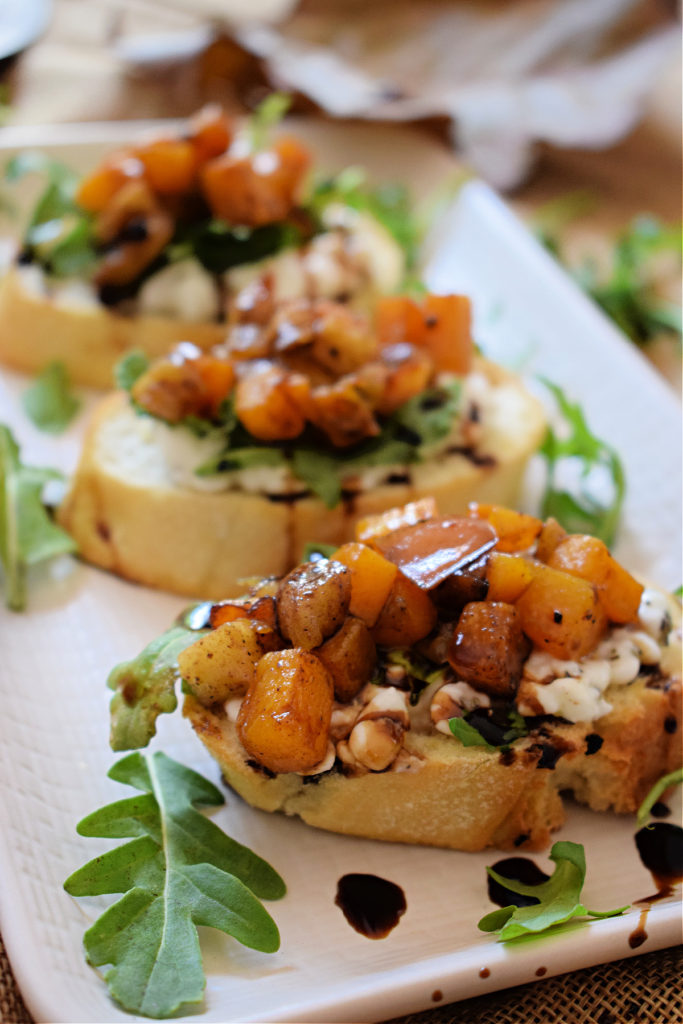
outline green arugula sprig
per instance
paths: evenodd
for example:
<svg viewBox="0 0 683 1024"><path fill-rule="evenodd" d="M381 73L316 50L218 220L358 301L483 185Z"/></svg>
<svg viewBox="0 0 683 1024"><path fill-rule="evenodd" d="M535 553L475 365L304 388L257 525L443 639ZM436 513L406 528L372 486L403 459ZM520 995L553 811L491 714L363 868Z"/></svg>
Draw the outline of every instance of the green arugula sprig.
<svg viewBox="0 0 683 1024"><path fill-rule="evenodd" d="M51 520L42 501L43 490L49 481L63 479L57 470L25 466L20 461L19 448L8 427L0 423L0 558L4 571L5 596L7 607L19 612L27 606L26 575L28 567L62 554L75 552L76 547L74 540Z"/></svg>
<svg viewBox="0 0 683 1024"><path fill-rule="evenodd" d="M292 96L283 92L273 92L263 99L255 109L247 124L247 129L252 151L257 151L265 148L269 143L272 130L286 115L292 104Z"/></svg>
<svg viewBox="0 0 683 1024"><path fill-rule="evenodd" d="M559 386L542 377L543 382L553 395L569 430L567 437L560 436L549 426L540 453L547 462L547 481L540 514L545 518L553 515L569 532L594 534L608 545L613 543L620 518L626 485L624 470L620 459L614 449L591 432L580 405L569 400ZM573 494L558 483L559 472L566 459L580 460L579 488ZM591 489L591 475L595 472L606 473L611 489L611 500L604 502Z"/></svg>
<svg viewBox="0 0 683 1024"><path fill-rule="evenodd" d="M683 767L669 773L662 777L651 789L639 807L637 814L637 826L642 827L646 822L654 805L668 788L677 785L683 784Z"/></svg>
<svg viewBox="0 0 683 1024"><path fill-rule="evenodd" d="M81 403L71 390L68 372L62 362L52 362L41 372L30 387L24 392L22 399L24 410L33 423L40 429L48 433L59 434L63 432L80 409Z"/></svg>
<svg viewBox="0 0 683 1024"><path fill-rule="evenodd" d="M72 897L118 893L125 894L96 920L83 937L88 962L96 967L108 967L104 977L114 999L128 1011L158 1018L170 1016L183 1004L201 1002L206 987L196 926L215 927L252 949L274 953L280 946L277 926L259 900L281 898L285 893L285 883L268 863L230 837L196 809L196 805L222 806L224 796L205 778L159 752L147 756L136 752L118 761L108 773L110 778L137 789L143 794L112 803L87 816L76 826L79 835L115 838L131 837L131 841L91 860L67 879L63 886Z"/></svg>
<svg viewBox="0 0 683 1024"><path fill-rule="evenodd" d="M513 708L508 713L509 728L503 734L503 744L493 745L464 717L455 717L448 720L449 729L454 736L461 741L464 746L481 746L490 751L503 751L508 749L510 743L527 735L529 731L524 718Z"/></svg>
<svg viewBox="0 0 683 1024"><path fill-rule="evenodd" d="M549 856L556 864L553 874L547 881L534 885L529 885L500 876L491 868L487 866L487 873L497 882L513 893L536 898L538 902L530 906L517 907L513 905L496 910L484 916L478 923L478 928L485 932L500 931L498 941L508 941L532 934L537 934L576 917L608 918L622 914L629 906L624 906L615 910L600 912L587 909L580 901L586 870L584 849L582 845L567 841L554 843Z"/></svg>

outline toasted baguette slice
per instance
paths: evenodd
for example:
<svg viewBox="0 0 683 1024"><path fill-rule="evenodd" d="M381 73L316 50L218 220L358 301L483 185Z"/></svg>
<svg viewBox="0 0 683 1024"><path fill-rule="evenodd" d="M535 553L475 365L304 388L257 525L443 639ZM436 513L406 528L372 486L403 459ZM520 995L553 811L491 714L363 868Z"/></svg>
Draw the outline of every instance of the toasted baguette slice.
<svg viewBox="0 0 683 1024"><path fill-rule="evenodd" d="M532 736L514 743L514 758L479 747L465 747L456 740L434 733L407 732L401 757L389 770L348 777L335 770L311 778L292 773L272 776L249 758L224 710L206 708L190 695L185 697L184 714L217 763L227 783L253 807L300 816L307 824L330 831L370 838L475 851L487 847L541 849L549 844L551 832L562 825L565 815L560 793L570 791L582 803L597 811L634 812L658 778L680 765L681 690L679 678L663 688L649 688L644 680L608 691L613 710L597 722L544 726L543 739ZM544 751L563 751L555 767L541 768ZM594 754L586 736L601 736L603 745Z"/></svg>
<svg viewBox="0 0 683 1024"><path fill-rule="evenodd" d="M476 367L500 393L503 400L487 426L486 449L494 459L481 465L462 454L443 455L411 468L411 480L369 487L330 511L317 497L305 496L291 501L274 486L271 497L238 489L208 492L174 484L157 440L144 431L149 421L134 412L125 394L110 395L98 407L87 434L81 459L69 492L58 513L59 522L73 535L85 560L138 582L185 595L214 599L236 596L245 589L240 581L255 575L283 575L298 561L308 540L336 544L352 538L356 520L426 495L433 495L444 512L463 512L471 501L514 504L525 464L542 439L545 423L542 407L510 372L482 360ZM392 467L381 467L385 480Z"/></svg>
<svg viewBox="0 0 683 1024"><path fill-rule="evenodd" d="M99 304L64 305L28 286L20 268L13 266L0 283L0 361L15 369L31 373L38 372L53 360L63 363L72 381L87 386L109 389L113 384L113 368L124 353L132 349L143 350L151 359L165 354L181 339L192 342L204 350L222 342L225 334L225 325L207 322L187 322L164 316L127 316L114 312Z"/></svg>

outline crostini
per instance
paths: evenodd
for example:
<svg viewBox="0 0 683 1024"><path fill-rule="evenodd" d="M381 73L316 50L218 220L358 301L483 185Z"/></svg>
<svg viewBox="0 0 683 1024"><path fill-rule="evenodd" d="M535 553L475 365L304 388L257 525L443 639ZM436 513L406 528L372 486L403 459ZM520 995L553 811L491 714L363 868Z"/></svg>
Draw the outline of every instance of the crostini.
<svg viewBox="0 0 683 1024"><path fill-rule="evenodd" d="M182 132L138 143L109 157L75 185L73 197L61 176L57 196L38 203L22 247L0 285L0 361L19 370L35 373L56 359L64 364L74 383L110 388L114 366L124 352L139 348L153 358L166 353L181 337L204 349L221 342L234 310L244 305L245 295L257 281L266 283L277 299L310 295L367 304L377 294L395 290L406 271L403 250L356 191L352 204L334 187L309 188L307 182L312 156L300 140L284 134L268 142L236 127L219 107L210 106L191 119Z"/></svg>
<svg viewBox="0 0 683 1024"><path fill-rule="evenodd" d="M466 516L440 516L430 499L359 522L355 540L299 566L283 578L255 581L243 598L193 607L175 633L177 674L183 679L185 716L217 762L226 781L254 807L294 815L321 829L378 839L474 850L488 847L543 848L564 817L561 793L568 791L595 811L634 812L657 778L679 766L681 758L681 609L678 600L636 581L595 537L566 533L553 518L545 522L495 505L473 505ZM146 677L127 663L112 672L115 717L145 703L157 713L165 700L158 689L145 698ZM141 664L158 667L164 660L156 648Z"/></svg>
<svg viewBox="0 0 683 1024"><path fill-rule="evenodd" d="M325 300L302 300L278 304L258 285L242 321L234 323L223 346L206 353L185 342L169 357L152 364L133 382L131 396L118 392L104 400L88 430L82 457L58 517L88 561L145 584L204 599L239 595L244 577L285 573L296 564L309 538L331 545L350 539L357 519L432 493L447 512L464 511L471 500L514 503L525 464L542 440L545 423L542 407L514 375L472 354L469 300L463 296L389 297L377 303L374 325L344 305Z"/></svg>

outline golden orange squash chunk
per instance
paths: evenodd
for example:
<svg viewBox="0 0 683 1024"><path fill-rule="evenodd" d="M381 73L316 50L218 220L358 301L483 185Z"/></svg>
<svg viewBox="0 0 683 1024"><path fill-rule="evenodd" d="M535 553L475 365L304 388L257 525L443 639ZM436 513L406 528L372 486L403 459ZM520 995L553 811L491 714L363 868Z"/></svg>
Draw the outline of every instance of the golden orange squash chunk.
<svg viewBox="0 0 683 1024"><path fill-rule="evenodd" d="M335 552L332 558L349 568L351 575L351 595L349 609L350 614L360 619L369 627L374 626L385 603L398 572L398 567L365 544L350 541Z"/></svg>
<svg viewBox="0 0 683 1024"><path fill-rule="evenodd" d="M607 618L597 596L596 588L586 580L540 564L533 579L516 603L524 633L529 637L538 649L560 659L570 660L581 658L595 647L605 630L607 623Z"/></svg>
<svg viewBox="0 0 683 1024"><path fill-rule="evenodd" d="M487 597L489 601L515 603L534 577L534 563L523 557L494 550L489 555L487 575L489 587Z"/></svg>
<svg viewBox="0 0 683 1024"><path fill-rule="evenodd" d="M158 139L136 149L135 154L145 167L145 176L153 191L162 196L179 195L189 191L194 181L197 167L196 151L190 142L182 139Z"/></svg>
<svg viewBox="0 0 683 1024"><path fill-rule="evenodd" d="M412 525L434 517L438 514L435 499L431 497L426 497L409 503L403 506L392 508L382 513L359 519L354 530L357 541L369 544L376 538L383 536L401 527Z"/></svg>
<svg viewBox="0 0 683 1024"><path fill-rule="evenodd" d="M338 701L350 702L373 674L376 660L376 649L370 630L360 619L348 616L341 628L314 652L327 669L333 682L335 696Z"/></svg>
<svg viewBox="0 0 683 1024"><path fill-rule="evenodd" d="M75 199L79 206L90 213L96 214L101 213L122 187L132 179L142 177L144 170L142 163L134 157L122 154L108 160L97 168L80 182L75 195Z"/></svg>
<svg viewBox="0 0 683 1024"><path fill-rule="evenodd" d="M382 645L393 647L407 647L424 638L435 626L437 619L437 611L427 592L399 571L393 584L386 602L372 631L375 642Z"/></svg>
<svg viewBox="0 0 683 1024"><path fill-rule="evenodd" d="M428 353L421 351L414 346L406 343L402 343L385 347L382 353L383 358L390 368L386 378L383 393L377 405L378 411L384 415L390 415L409 400L418 395L427 388L433 373L434 365Z"/></svg>
<svg viewBox="0 0 683 1024"><path fill-rule="evenodd" d="M235 391L235 409L237 416L244 426L253 436L262 440L292 439L298 436L303 430L305 423L305 417L300 408L300 404L293 395L287 374L277 366L264 361L263 366L256 366L238 380Z"/></svg>
<svg viewBox="0 0 683 1024"><path fill-rule="evenodd" d="M192 117L190 121L187 137L196 151L198 159L203 162L226 151L232 139L233 133L233 126L231 121L218 104L208 104Z"/></svg>
<svg viewBox="0 0 683 1024"><path fill-rule="evenodd" d="M615 623L625 624L636 620L644 587L633 578L612 556L604 542L597 538L587 535L574 534L559 543L548 560L548 565L555 568L590 581L596 585L599 599L609 620Z"/></svg>
<svg viewBox="0 0 683 1024"><path fill-rule="evenodd" d="M327 669L313 653L296 648L264 654L258 664L255 678L242 704L238 719L238 732L248 754L275 773L307 771L322 761L326 753L333 701L333 684Z"/></svg>
<svg viewBox="0 0 683 1024"><path fill-rule="evenodd" d="M224 624L202 636L178 655L178 664L181 675L201 703L207 706L244 694L255 678L257 664L264 654L281 646L280 638L274 631L261 622L240 618Z"/></svg>
<svg viewBox="0 0 683 1024"><path fill-rule="evenodd" d="M535 552L535 557L540 561L547 563L554 550L568 535L566 531L555 518L550 517L543 523L543 527L537 541Z"/></svg>
<svg viewBox="0 0 683 1024"><path fill-rule="evenodd" d="M335 447L347 447L369 437L376 436L380 431L372 409L352 378L344 377L332 384L322 384L313 388L309 413L309 418L327 437Z"/></svg>
<svg viewBox="0 0 683 1024"><path fill-rule="evenodd" d="M542 531L543 525L542 521L532 516L512 510L502 506L488 504L472 503L469 509L470 515L486 520L492 525L498 537L496 549L503 552L510 553L528 550L533 544Z"/></svg>
<svg viewBox="0 0 683 1024"><path fill-rule="evenodd" d="M529 652L529 642L523 634L518 613L515 607L507 602L470 602L465 606L455 628L448 653L448 659L458 678L463 680L492 695L508 698L514 694L521 678L523 664Z"/></svg>
<svg viewBox="0 0 683 1024"><path fill-rule="evenodd" d="M348 612L351 593L351 574L347 568L337 561L321 559L314 562L304 563L293 570L281 581L277 598L278 615L281 633L295 646L310 650L320 646L324 639L341 627Z"/></svg>
<svg viewBox="0 0 683 1024"><path fill-rule="evenodd" d="M421 343L432 356L437 369L462 375L468 373L471 368L473 349L471 329L471 306L469 297L462 295L436 295L428 294L424 299L422 305L425 327L425 331Z"/></svg>

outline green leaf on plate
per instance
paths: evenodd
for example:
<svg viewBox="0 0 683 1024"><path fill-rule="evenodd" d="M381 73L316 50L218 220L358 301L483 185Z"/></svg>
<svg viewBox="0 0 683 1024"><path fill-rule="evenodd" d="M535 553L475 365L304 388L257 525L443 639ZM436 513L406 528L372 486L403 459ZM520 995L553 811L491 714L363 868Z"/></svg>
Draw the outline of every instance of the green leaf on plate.
<svg viewBox="0 0 683 1024"><path fill-rule="evenodd" d="M637 822L638 826L644 825L648 818L652 808L666 790L671 786L683 784L683 768L681 768L669 773L658 780L649 792L639 807L637 814Z"/></svg>
<svg viewBox="0 0 683 1024"><path fill-rule="evenodd" d="M64 431L80 408L80 402L72 392L66 367L60 362L51 362L40 374L22 396L23 407L27 415L38 428L49 433L59 434Z"/></svg>
<svg viewBox="0 0 683 1024"><path fill-rule="evenodd" d="M74 540L52 521L42 501L44 487L49 480L62 480L62 475L55 470L26 466L21 463L18 446L8 427L0 423L0 561L4 570L5 597L8 608L18 612L26 607L26 571L28 567L61 554L75 552L76 546Z"/></svg>
<svg viewBox="0 0 683 1024"><path fill-rule="evenodd" d="M556 864L553 875L546 881L532 886L503 877L487 866L487 872L496 882L516 894L535 897L539 902L530 906L518 907L513 905L488 913L477 923L481 931L500 931L499 941L509 941L531 934L537 934L573 918L587 916L598 918L617 916L627 910L627 905L611 911L593 911L586 908L580 901L586 870L584 849L582 845L567 841L554 843L549 856Z"/></svg>
<svg viewBox="0 0 683 1024"><path fill-rule="evenodd" d="M273 92L266 97L257 107L248 122L248 130L252 151L257 151L265 148L269 143L272 130L284 117L291 106L292 98L289 94L281 92Z"/></svg>
<svg viewBox="0 0 683 1024"><path fill-rule="evenodd" d="M85 817L76 828L80 835L132 839L92 860L67 878L63 888L74 897L123 892L124 896L105 911L85 933L84 944L89 964L106 968L104 976L113 998L128 1011L157 1018L168 1017L183 1004L201 1002L205 985L197 926L216 927L248 947L267 953L279 949L278 928L259 900L281 898L286 891L282 879L268 863L230 837L196 809L196 805L217 806L225 803L222 794L206 779L160 752L145 755L135 752L117 762L108 773L111 778L141 791L142 795L114 802Z"/></svg>
<svg viewBox="0 0 683 1024"><path fill-rule="evenodd" d="M142 350L131 350L122 357L116 364L114 371L114 375L116 386L123 390L130 392L133 386L138 379L149 367L149 358Z"/></svg>

